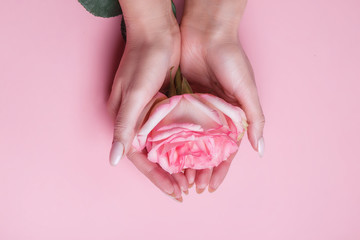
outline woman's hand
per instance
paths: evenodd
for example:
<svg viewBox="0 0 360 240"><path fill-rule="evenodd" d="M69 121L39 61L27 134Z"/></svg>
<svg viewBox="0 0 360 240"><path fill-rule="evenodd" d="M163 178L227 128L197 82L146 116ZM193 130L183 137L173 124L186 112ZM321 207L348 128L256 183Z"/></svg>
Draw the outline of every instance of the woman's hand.
<svg viewBox="0 0 360 240"><path fill-rule="evenodd" d="M263 131L265 120L258 97L257 90L252 69L247 57L240 44L238 37L238 29L241 17L247 1L231 0L197 0L199 1L186 0L185 3L184 15L181 24L181 61L180 65L182 72L193 86L194 92L208 92L218 96L233 104L238 105L245 111L249 123L248 130L248 138L253 148L262 156L264 149ZM217 189L225 177L234 155L214 169L208 169L197 171L190 169L185 172L190 185L195 181L197 187L197 191L202 192L209 184L209 191L213 191Z"/></svg>
<svg viewBox="0 0 360 240"><path fill-rule="evenodd" d="M125 154L142 173L148 177L154 184L167 194L171 195L181 201L181 187L183 191L187 191L188 186L185 175L182 173L171 176L156 164L149 161L144 153L135 151L132 147L133 138L140 124L138 120L144 108L152 99L162 86L165 80L169 75L169 69L172 67L178 68L180 57L180 35L178 23L172 13L170 1L154 0L143 1L139 0L120 0L123 12L127 30L127 40L124 52L117 72L113 84L111 94L108 101L108 108L115 118L115 125L113 143L110 155L110 161L112 165L116 165Z"/></svg>

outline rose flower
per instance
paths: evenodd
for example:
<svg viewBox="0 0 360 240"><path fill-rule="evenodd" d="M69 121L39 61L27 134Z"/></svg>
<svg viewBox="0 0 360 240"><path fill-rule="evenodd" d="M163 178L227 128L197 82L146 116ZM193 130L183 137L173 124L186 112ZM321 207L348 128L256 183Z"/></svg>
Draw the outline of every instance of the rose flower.
<svg viewBox="0 0 360 240"><path fill-rule="evenodd" d="M170 173L177 173L187 168L200 169L215 167L225 160L238 149L238 144L246 131L247 125L245 114L241 109L226 102L222 99L209 94L190 94L176 95L169 98L159 92L152 102L152 106L147 107L148 112L134 140L133 145L137 150L141 151L146 148L149 160L160 165L165 170Z"/></svg>

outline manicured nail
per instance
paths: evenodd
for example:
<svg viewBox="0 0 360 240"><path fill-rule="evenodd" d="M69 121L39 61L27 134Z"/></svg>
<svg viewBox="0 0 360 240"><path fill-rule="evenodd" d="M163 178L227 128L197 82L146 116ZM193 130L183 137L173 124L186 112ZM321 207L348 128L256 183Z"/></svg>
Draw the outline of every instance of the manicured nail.
<svg viewBox="0 0 360 240"><path fill-rule="evenodd" d="M112 147L110 153L110 163L112 166L116 166L120 161L124 153L124 145L122 143L118 142L114 142L112 145Z"/></svg>
<svg viewBox="0 0 360 240"><path fill-rule="evenodd" d="M184 188L186 187L181 186L181 191L184 192L187 196L188 194L188 189Z"/></svg>
<svg viewBox="0 0 360 240"><path fill-rule="evenodd" d="M264 149L265 147L264 143L264 139L262 136L258 141L258 152L260 157L263 157L264 153Z"/></svg>
<svg viewBox="0 0 360 240"><path fill-rule="evenodd" d="M215 189L217 188L213 188L209 186L208 188L208 192L212 193L217 190Z"/></svg>
<svg viewBox="0 0 360 240"><path fill-rule="evenodd" d="M183 199L181 195L179 198L176 198L175 193L174 191L172 194L169 194L167 195L171 197L169 198L173 198L172 199L177 201L178 202L183 202Z"/></svg>
<svg viewBox="0 0 360 240"><path fill-rule="evenodd" d="M174 191L170 194L169 195L170 197L175 198L176 198L175 191Z"/></svg>
<svg viewBox="0 0 360 240"><path fill-rule="evenodd" d="M199 195L200 194L203 192L204 192L205 188L198 188L197 186L196 191Z"/></svg>
<svg viewBox="0 0 360 240"><path fill-rule="evenodd" d="M189 188L189 189L193 187L194 183L193 181L192 185L191 183L188 188Z"/></svg>
<svg viewBox="0 0 360 240"><path fill-rule="evenodd" d="M181 197L179 198L172 198L175 200L181 203L183 202L183 198Z"/></svg>

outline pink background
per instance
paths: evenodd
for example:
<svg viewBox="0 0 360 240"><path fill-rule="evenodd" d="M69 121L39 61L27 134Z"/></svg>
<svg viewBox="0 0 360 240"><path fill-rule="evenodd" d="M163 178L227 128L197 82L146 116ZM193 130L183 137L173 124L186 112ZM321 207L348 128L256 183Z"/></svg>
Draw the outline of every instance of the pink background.
<svg viewBox="0 0 360 240"><path fill-rule="evenodd" d="M360 240L360 166L359 155L360 115L359 111L360 69L360 0L308 0L299 1L277 0L250 0L240 29L242 42L254 66L260 95L267 121L265 131L266 150L264 159L260 159L245 140L222 186L214 193L205 192L198 196L193 188L182 204L172 200L157 189L128 161L122 161L116 169L107 164L112 135L112 126L104 104L120 57L120 18L104 19L94 17L88 13L75 1L34 1L3 1L0 10L0 240L22 239L31 240L54 239L87 240L110 239L171 239L326 240Z"/></svg>

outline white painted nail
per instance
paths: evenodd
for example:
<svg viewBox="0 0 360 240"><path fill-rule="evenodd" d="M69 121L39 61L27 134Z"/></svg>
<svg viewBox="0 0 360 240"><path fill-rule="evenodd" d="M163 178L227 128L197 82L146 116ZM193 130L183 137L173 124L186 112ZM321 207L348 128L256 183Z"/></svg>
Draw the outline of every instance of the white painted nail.
<svg viewBox="0 0 360 240"><path fill-rule="evenodd" d="M110 153L110 164L114 166L116 166L120 161L124 153L124 145L122 143L118 142L114 142L112 145L112 147Z"/></svg>
<svg viewBox="0 0 360 240"><path fill-rule="evenodd" d="M174 193L173 191L172 194L169 194L165 192L162 192L172 199L179 203L181 203L183 200L181 196L179 199L175 198Z"/></svg>
<svg viewBox="0 0 360 240"><path fill-rule="evenodd" d="M265 146L264 143L264 139L262 136L258 141L258 152L260 157L263 157L264 153Z"/></svg>
<svg viewBox="0 0 360 240"><path fill-rule="evenodd" d="M179 203L182 203L183 202L183 198L182 197L178 198L173 198L172 196L172 200L173 199Z"/></svg>

